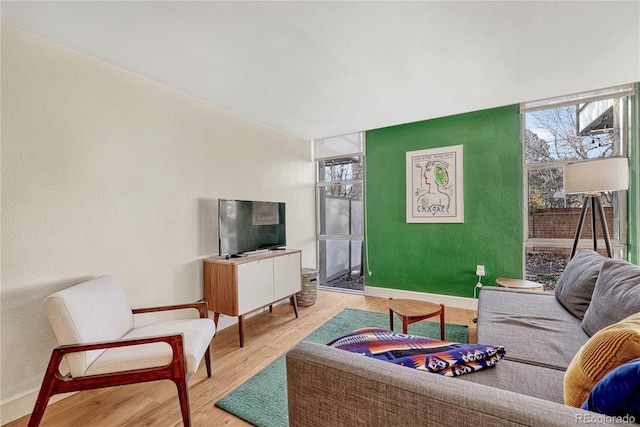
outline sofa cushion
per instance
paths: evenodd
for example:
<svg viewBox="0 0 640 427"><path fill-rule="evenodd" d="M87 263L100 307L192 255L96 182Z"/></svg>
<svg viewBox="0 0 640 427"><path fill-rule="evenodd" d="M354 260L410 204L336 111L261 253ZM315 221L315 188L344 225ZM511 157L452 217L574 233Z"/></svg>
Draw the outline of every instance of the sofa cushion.
<svg viewBox="0 0 640 427"><path fill-rule="evenodd" d="M478 342L486 342L504 346L507 352L505 359L557 369L564 371L580 348L589 338L580 326L580 320L567 311L557 300L552 292L525 291L487 286L483 286L479 297L477 338Z"/></svg>
<svg viewBox="0 0 640 427"><path fill-rule="evenodd" d="M640 422L640 357L619 366L608 373L596 384L583 404L582 409L613 416L631 416Z"/></svg>
<svg viewBox="0 0 640 427"><path fill-rule="evenodd" d="M577 407L581 406L594 386L611 370L629 361L640 357L640 312L629 317L596 333L576 354L565 374L564 383L564 400L567 405Z"/></svg>
<svg viewBox="0 0 640 427"><path fill-rule="evenodd" d="M587 334L591 336L603 328L613 324L635 313L640 312L640 267L621 260L613 260L609 259L604 262L597 280L591 303L585 313L582 323L582 327Z"/></svg>
<svg viewBox="0 0 640 427"><path fill-rule="evenodd" d="M436 339L404 334L376 327L367 327L355 330L328 343L328 346L363 355L372 358L404 366L422 371L453 377L481 370L493 366L504 357L505 349L501 346L449 342Z"/></svg>
<svg viewBox="0 0 640 427"><path fill-rule="evenodd" d="M577 251L574 257L570 260L555 287L555 295L559 302L571 313L578 318L582 319L589 305L600 270L606 258L594 251L582 249Z"/></svg>
<svg viewBox="0 0 640 427"><path fill-rule="evenodd" d="M563 387L564 371L523 363L508 360L504 359L492 369L486 369L472 374L455 377L457 380L482 384L499 389L509 391L534 397L557 403L563 403Z"/></svg>

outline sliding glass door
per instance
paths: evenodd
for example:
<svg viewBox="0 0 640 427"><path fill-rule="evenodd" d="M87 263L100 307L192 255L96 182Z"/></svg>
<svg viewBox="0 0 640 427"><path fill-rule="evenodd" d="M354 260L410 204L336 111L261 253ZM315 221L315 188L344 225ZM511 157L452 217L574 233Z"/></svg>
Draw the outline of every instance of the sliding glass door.
<svg viewBox="0 0 640 427"><path fill-rule="evenodd" d="M318 173L317 178L317 232L319 284L324 287L340 290L360 292L364 290L363 275L363 176L364 172L363 155L363 134L355 134L315 141L315 147Z"/></svg>

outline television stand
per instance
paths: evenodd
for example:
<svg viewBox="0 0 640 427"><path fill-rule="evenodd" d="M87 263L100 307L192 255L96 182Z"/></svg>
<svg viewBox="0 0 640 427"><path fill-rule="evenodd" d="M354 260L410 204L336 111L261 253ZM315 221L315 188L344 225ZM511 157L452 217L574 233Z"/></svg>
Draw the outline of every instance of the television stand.
<svg viewBox="0 0 640 427"><path fill-rule="evenodd" d="M209 309L214 312L214 321L217 325L220 314L238 317L238 327L240 347L244 347L244 319L245 315L271 305L285 298L289 298L293 306L293 310L296 318L298 317L296 293L301 291L302 284L301 265L301 250L290 250L272 251L241 258L227 258L221 256L203 260L204 278L204 296Z"/></svg>

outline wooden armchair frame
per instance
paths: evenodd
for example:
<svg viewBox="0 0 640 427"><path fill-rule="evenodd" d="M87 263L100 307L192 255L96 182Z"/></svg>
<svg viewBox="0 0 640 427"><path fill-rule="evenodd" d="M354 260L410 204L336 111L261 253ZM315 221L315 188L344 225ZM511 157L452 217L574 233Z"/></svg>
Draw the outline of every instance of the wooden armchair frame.
<svg viewBox="0 0 640 427"><path fill-rule="evenodd" d="M184 427L190 427L190 414L188 390L187 384L190 376L186 371L182 333L170 335L82 344L58 346L53 351L44 376L43 382L32 413L29 420L28 427L37 427L42 419L49 400L53 395L62 393L71 392L166 379L173 381L177 387ZM167 365L163 366L86 376L74 378L70 374L64 375L60 372L60 364L66 354L85 351L130 346L153 343L164 342L171 346L173 354L171 362ZM200 318L208 318L208 311L206 302L137 309L133 309L131 313L136 314L192 308L198 310ZM204 354L207 376L211 378L211 367L210 346Z"/></svg>

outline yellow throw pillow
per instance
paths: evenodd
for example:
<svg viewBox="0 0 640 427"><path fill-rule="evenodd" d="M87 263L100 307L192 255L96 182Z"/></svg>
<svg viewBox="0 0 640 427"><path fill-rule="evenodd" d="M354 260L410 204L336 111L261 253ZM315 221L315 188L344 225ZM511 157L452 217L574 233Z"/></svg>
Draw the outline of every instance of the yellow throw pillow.
<svg viewBox="0 0 640 427"><path fill-rule="evenodd" d="M585 343L575 356L566 371L564 379L564 401L566 405L580 407L588 396L591 390L596 384L601 379L611 370L629 361L640 357L640 313L636 313L617 323L600 330Z"/></svg>

